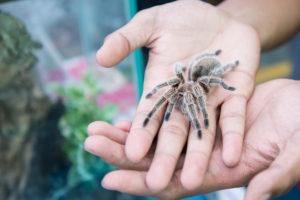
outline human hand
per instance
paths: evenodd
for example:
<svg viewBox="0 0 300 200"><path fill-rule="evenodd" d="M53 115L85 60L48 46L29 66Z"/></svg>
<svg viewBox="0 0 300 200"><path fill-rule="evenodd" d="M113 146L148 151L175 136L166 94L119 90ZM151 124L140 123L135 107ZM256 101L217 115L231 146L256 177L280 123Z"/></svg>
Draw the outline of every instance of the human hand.
<svg viewBox="0 0 300 200"><path fill-rule="evenodd" d="M300 85L299 81L282 80L276 80L258 86L247 107L247 114L245 142L243 151L241 161L236 167L230 168L223 164L222 157L222 145L221 136L217 134L217 138L209 165L208 170L203 183L200 187L191 191L184 188L180 180L184 155L182 155L177 164L175 172L170 183L167 188L159 192L152 191L146 184L146 174L152 160L154 151L151 149L146 157L138 163L134 163L127 159L125 153L125 141L131 125L127 123L119 124L115 127L103 122L95 122L90 125L88 131L90 136L86 139L85 146L86 150L96 155L101 157L108 162L121 168L122 169L111 172L104 177L102 184L105 188L138 195L142 195L155 196L164 199L173 199L200 193L204 193L221 189L242 186L249 183L246 198L250 200L255 199L260 200L267 199L270 194L275 195L282 193L295 184L300 178L300 158L298 150L300 143L300 104L298 103L300 98ZM160 178L156 180L159 182Z"/></svg>
<svg viewBox="0 0 300 200"><path fill-rule="evenodd" d="M195 54L211 52L221 49L220 60L224 63L231 63L238 59L240 63L236 69L224 76L228 83L236 87L235 92L228 92L218 88L210 93L208 99L208 111L210 126L204 132L201 140L189 128L188 120L178 111L174 111L169 121L161 124L164 112L162 108L154 114L146 128L142 127L143 121L161 94L159 92L150 99L141 99L126 142L125 149L126 155L132 162L139 162L148 152L158 132L158 139L154 157L146 179L147 184L153 191L161 190L167 187L175 169L176 164L187 140L187 150L180 179L185 188L196 189L203 181L211 155L216 134L216 108L221 106L220 122L223 138L223 159L227 166L233 166L238 163L241 156L244 133L245 113L246 103L252 92L254 85L254 78L258 64L260 51L259 39L255 31L249 26L238 22L222 11L208 4L193 0L186 0L155 7L139 12L128 24L108 36L105 40L103 45L97 54L97 59L100 65L109 67L119 62L135 49L144 46L150 48L149 59L145 73L144 94L148 93L154 86L168 79L174 75L172 65L176 62L187 63Z"/></svg>

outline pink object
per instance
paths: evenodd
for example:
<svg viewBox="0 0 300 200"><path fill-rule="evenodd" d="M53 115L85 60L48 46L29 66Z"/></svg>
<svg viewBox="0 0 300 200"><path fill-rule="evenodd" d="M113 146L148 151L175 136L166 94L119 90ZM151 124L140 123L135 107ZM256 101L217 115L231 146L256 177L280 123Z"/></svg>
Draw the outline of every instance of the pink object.
<svg viewBox="0 0 300 200"><path fill-rule="evenodd" d="M47 75L47 81L51 81L49 82L55 81L62 82L68 80L81 80L85 73L86 73L88 66L88 64L85 58L83 57L79 57L81 58L72 59L65 62L62 67L59 68L57 67L53 69L51 69Z"/></svg>
<svg viewBox="0 0 300 200"><path fill-rule="evenodd" d="M120 88L114 91L106 93L101 95L96 98L97 104L100 106L107 104L114 104L118 106L121 111L124 110L128 109L131 106L135 104L135 92L134 85L130 83L126 83L128 84L125 84Z"/></svg>
<svg viewBox="0 0 300 200"><path fill-rule="evenodd" d="M83 57L82 59L81 59L73 65L69 67L68 71L67 71L69 75L73 78L77 80L80 80L84 74L87 70L88 63L87 62Z"/></svg>

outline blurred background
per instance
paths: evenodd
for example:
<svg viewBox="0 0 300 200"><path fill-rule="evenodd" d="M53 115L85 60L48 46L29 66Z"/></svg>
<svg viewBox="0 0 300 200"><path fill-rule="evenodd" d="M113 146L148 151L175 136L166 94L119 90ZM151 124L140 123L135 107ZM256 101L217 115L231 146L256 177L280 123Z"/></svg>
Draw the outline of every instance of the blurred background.
<svg viewBox="0 0 300 200"><path fill-rule="evenodd" d="M147 49L138 50L116 67L111 69L105 69L96 65L95 58L95 53L100 46L105 36L124 24L139 10L168 1L126 0L18 0L0 0L0 200L39 199L118 199L151 199L147 197L138 197L111 191L104 190L100 185L100 181L104 174L114 168L100 159L85 152L82 145L86 135L86 128L89 123L96 120L103 120L112 123L123 120L130 120L134 114L138 98L141 92L144 66L147 61ZM260 69L257 76L258 83L275 78L288 77L299 79L300 75L299 69L300 65L299 46L300 36L271 52L263 55ZM244 188L239 188L190 198L188 199L210 199L229 200L242 199Z"/></svg>

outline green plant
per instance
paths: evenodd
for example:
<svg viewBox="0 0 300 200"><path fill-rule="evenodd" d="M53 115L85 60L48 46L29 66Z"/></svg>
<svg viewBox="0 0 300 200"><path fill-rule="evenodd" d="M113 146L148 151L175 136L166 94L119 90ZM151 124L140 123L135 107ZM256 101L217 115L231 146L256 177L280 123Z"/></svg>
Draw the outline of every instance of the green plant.
<svg viewBox="0 0 300 200"><path fill-rule="evenodd" d="M78 82L64 86L58 84L54 85L54 90L63 99L65 107L65 112L63 116L60 120L60 128L65 140L65 144L64 149L72 165L68 174L68 186L74 186L80 182L90 180L97 176L99 176L113 168L100 159L85 152L83 148L83 143L86 137L87 132L86 129L89 123L96 120L101 120L111 122L117 111L116 106L112 105L98 106L96 100L98 95L102 92L101 88L97 82L93 77L91 73L87 73L80 84Z"/></svg>

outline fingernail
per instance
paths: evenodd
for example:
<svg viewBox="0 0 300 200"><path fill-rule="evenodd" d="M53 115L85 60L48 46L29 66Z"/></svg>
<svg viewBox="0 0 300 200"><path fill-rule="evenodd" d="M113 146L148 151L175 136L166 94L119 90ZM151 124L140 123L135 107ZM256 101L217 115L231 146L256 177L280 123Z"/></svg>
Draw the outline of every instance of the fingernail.
<svg viewBox="0 0 300 200"><path fill-rule="evenodd" d="M105 189L109 190L113 190L112 189L107 182L106 178L104 177L101 182L101 186Z"/></svg>
<svg viewBox="0 0 300 200"><path fill-rule="evenodd" d="M93 150L93 144L92 143L93 141L91 137L89 137L85 139L83 147L85 151L86 151L93 154L94 153Z"/></svg>
<svg viewBox="0 0 300 200"><path fill-rule="evenodd" d="M110 34L106 36L103 40L103 44L109 39L111 35Z"/></svg>
<svg viewBox="0 0 300 200"><path fill-rule="evenodd" d="M98 52L107 40L107 37L106 37L102 40L102 44L101 42L99 46L101 47L98 49Z"/></svg>
<svg viewBox="0 0 300 200"><path fill-rule="evenodd" d="M102 45L97 51L96 53L96 57L100 57L99 56L101 53L101 49Z"/></svg>

